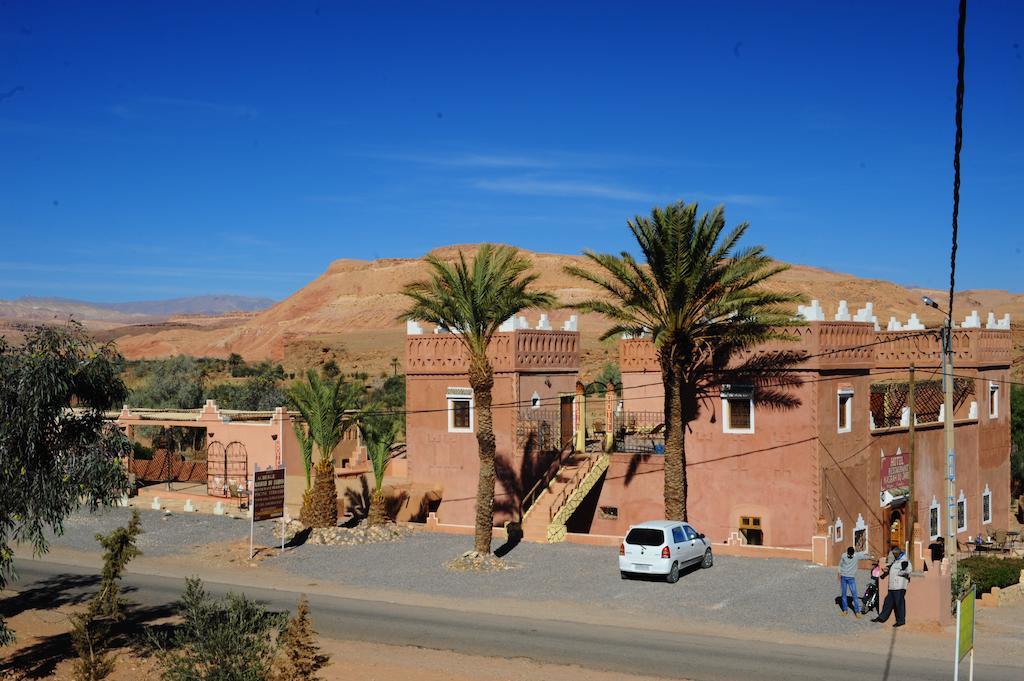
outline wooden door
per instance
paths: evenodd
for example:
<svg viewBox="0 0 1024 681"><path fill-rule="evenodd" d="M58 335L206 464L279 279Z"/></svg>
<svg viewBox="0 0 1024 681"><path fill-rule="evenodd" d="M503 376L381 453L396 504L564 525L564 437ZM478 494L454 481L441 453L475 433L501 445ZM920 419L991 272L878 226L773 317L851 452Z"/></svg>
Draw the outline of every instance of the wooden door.
<svg viewBox="0 0 1024 681"><path fill-rule="evenodd" d="M573 442L573 410L574 396L570 395L566 395L560 397L560 449L564 449Z"/></svg>

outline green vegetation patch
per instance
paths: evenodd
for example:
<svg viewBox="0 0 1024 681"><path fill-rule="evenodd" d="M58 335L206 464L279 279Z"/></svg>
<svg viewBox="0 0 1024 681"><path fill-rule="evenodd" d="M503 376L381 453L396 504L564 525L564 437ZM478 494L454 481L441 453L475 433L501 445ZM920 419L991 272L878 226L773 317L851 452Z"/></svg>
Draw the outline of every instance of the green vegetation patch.
<svg viewBox="0 0 1024 681"><path fill-rule="evenodd" d="M959 562L959 569L965 570L970 576L972 583L976 585L978 594L991 592L993 587L1004 588L1018 583L1021 571L1024 567L1024 559L1010 558L1001 558L993 556L972 556Z"/></svg>

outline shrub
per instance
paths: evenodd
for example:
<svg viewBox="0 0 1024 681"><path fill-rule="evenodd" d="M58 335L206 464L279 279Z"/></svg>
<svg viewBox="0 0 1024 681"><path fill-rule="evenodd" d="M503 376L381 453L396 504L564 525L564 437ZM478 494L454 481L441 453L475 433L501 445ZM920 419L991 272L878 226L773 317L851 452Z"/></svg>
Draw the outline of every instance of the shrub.
<svg viewBox="0 0 1024 681"><path fill-rule="evenodd" d="M991 556L973 556L960 561L959 565L970 577L971 583L976 584L978 594L988 593L995 587L1003 588L1018 583L1021 571L1024 567L1024 559L1002 558Z"/></svg>
<svg viewBox="0 0 1024 681"><path fill-rule="evenodd" d="M308 600L303 596L298 605L295 616L291 618L279 639L281 650L276 662L273 677L274 681L315 681L320 678L316 673L329 663L329 656L321 653L309 614Z"/></svg>
<svg viewBox="0 0 1024 681"><path fill-rule="evenodd" d="M268 678L279 647L277 639L286 622L285 614L272 612L242 595L230 594L221 599L215 599L204 590L200 579L186 579L186 589L180 601L179 610L183 621L166 637L154 641L164 681L263 681Z"/></svg>

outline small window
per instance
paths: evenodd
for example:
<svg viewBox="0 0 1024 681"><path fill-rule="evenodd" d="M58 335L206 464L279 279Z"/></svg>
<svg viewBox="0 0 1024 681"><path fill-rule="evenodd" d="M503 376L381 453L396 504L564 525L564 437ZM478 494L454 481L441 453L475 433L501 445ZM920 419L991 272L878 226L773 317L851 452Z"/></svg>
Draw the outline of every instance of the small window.
<svg viewBox="0 0 1024 681"><path fill-rule="evenodd" d="M752 389L724 385L722 393L723 431L729 433L754 433L754 406Z"/></svg>
<svg viewBox="0 0 1024 681"><path fill-rule="evenodd" d="M739 530L746 540L747 544L754 545L763 545L763 531L760 517L755 517L743 516L740 520L740 525Z"/></svg>
<svg viewBox="0 0 1024 681"><path fill-rule="evenodd" d="M601 519L618 520L618 507L602 506L599 510L599 514Z"/></svg>
<svg viewBox="0 0 1024 681"><path fill-rule="evenodd" d="M866 528L862 528L858 529L855 529L853 542L855 550L859 552L863 552L866 551L867 543L867 532Z"/></svg>
<svg viewBox="0 0 1024 681"><path fill-rule="evenodd" d="M841 543L844 538L844 529L843 522L841 518L837 518L837 519L834 525L834 543Z"/></svg>
<svg viewBox="0 0 1024 681"><path fill-rule="evenodd" d="M992 522L991 503L991 492L987 484L982 496L982 508L983 524L988 524Z"/></svg>
<svg viewBox="0 0 1024 681"><path fill-rule="evenodd" d="M693 527L686 525L688 526L684 526L684 530L686 535L686 540L696 540L699 534Z"/></svg>
<svg viewBox="0 0 1024 681"><path fill-rule="evenodd" d="M672 528L672 535L674 543L682 543L686 540L682 526L676 526Z"/></svg>
<svg viewBox="0 0 1024 681"><path fill-rule="evenodd" d="M837 398L837 431L841 433L851 432L853 392L844 390L839 392Z"/></svg>
<svg viewBox="0 0 1024 681"><path fill-rule="evenodd" d="M473 432L473 399L472 388L449 388L446 395L448 410L448 432Z"/></svg>
<svg viewBox="0 0 1024 681"><path fill-rule="evenodd" d="M997 418L999 415L999 388L998 384L990 383L989 390L989 418Z"/></svg>
<svg viewBox="0 0 1024 681"><path fill-rule="evenodd" d="M936 539L940 536L941 528L941 519L940 509L937 502L933 500L933 502L929 509L929 534L931 539Z"/></svg>
<svg viewBox="0 0 1024 681"><path fill-rule="evenodd" d="M629 531L626 537L625 543L643 546L660 546L665 543L665 536L662 530L651 528L634 528Z"/></svg>
<svg viewBox="0 0 1024 681"><path fill-rule="evenodd" d="M535 391L531 398L531 409L539 409L541 405L541 398L538 392Z"/></svg>
<svg viewBox="0 0 1024 681"><path fill-rule="evenodd" d="M962 490L956 504L957 530L959 532L965 532L967 528L967 518L966 499Z"/></svg>

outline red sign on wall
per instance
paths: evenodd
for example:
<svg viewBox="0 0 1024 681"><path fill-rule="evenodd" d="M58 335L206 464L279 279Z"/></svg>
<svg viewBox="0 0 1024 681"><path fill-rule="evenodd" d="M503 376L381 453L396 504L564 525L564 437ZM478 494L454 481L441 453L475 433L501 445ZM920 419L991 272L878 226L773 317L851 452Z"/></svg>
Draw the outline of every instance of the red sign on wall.
<svg viewBox="0 0 1024 681"><path fill-rule="evenodd" d="M880 473L880 492L888 492L894 497L904 496L908 494L911 482L910 464L908 455L898 450L896 454L889 456L882 455Z"/></svg>

